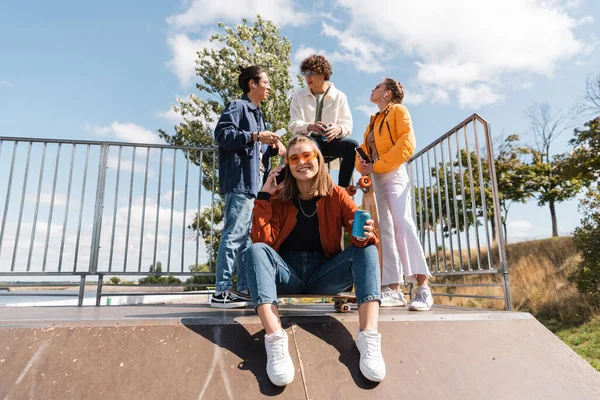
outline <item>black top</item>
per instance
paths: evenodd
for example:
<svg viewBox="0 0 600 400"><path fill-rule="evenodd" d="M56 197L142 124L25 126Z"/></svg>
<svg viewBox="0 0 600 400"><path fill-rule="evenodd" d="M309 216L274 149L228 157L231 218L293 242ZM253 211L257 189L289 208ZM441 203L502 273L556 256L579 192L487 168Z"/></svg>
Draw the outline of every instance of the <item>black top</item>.
<svg viewBox="0 0 600 400"><path fill-rule="evenodd" d="M284 241L280 247L280 250L305 251L322 251L323 249L320 237L318 216L316 210L318 197L306 201L299 199L293 202L294 206L298 209L297 218L297 222L294 228L288 237Z"/></svg>

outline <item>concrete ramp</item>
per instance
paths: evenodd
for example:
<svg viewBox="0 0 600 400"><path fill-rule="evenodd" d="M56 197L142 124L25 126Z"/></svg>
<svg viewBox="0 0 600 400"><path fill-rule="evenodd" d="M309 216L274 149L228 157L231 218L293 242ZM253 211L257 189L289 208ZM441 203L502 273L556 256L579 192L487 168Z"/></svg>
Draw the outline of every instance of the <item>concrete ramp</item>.
<svg viewBox="0 0 600 400"><path fill-rule="evenodd" d="M269 397L290 399L600 399L600 374L527 313L522 313L437 307L429 313L409 313L405 310L383 310L380 323L388 375L382 384L373 384L362 377L358 368L359 355L353 340L358 324L358 313L334 314L330 304L281 306L281 311L290 339L290 349L296 369L296 379L284 389L273 386L266 377L263 331L252 310L213 310L206 306L155 306L0 309L0 399L251 399Z"/></svg>

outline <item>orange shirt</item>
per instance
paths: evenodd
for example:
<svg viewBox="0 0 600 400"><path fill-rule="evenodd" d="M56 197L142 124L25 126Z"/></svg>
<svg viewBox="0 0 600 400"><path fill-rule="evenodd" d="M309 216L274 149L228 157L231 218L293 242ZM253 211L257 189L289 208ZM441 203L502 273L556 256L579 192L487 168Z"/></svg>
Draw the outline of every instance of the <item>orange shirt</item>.
<svg viewBox="0 0 600 400"><path fill-rule="evenodd" d="M358 208L354 201L343 188L334 185L330 194L322 197L317 201L317 216L319 220L319 229L322 246L326 257L330 258L341 252L342 228L351 234L354 214ZM251 238L254 243L261 242L267 244L277 251L283 242L295 227L299 210L290 202L284 202L279 199L271 197L271 200L257 199L254 204L251 232ZM377 236L373 239L360 241L352 236L352 244L358 247L364 247L368 244L377 244L378 240Z"/></svg>

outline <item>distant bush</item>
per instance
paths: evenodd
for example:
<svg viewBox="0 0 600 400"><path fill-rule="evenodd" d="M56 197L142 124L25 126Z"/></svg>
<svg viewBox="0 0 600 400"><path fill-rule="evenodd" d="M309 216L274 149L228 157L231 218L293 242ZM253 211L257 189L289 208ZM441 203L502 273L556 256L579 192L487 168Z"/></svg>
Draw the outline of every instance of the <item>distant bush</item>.
<svg viewBox="0 0 600 400"><path fill-rule="evenodd" d="M576 283L578 289L581 293L590 297L592 303L596 306L600 306L600 206L600 195L596 194L582 201L580 208L584 216L579 227L575 229L573 239L576 246L581 253L581 261L578 265L576 270L570 275L570 280Z"/></svg>
<svg viewBox="0 0 600 400"><path fill-rule="evenodd" d="M116 285L120 283L121 282L120 278L115 276L116 277L111 277L110 280L111 283Z"/></svg>
<svg viewBox="0 0 600 400"><path fill-rule="evenodd" d="M172 276L165 277L161 276L149 276L139 280L138 282L140 285L149 284L181 284L181 280Z"/></svg>

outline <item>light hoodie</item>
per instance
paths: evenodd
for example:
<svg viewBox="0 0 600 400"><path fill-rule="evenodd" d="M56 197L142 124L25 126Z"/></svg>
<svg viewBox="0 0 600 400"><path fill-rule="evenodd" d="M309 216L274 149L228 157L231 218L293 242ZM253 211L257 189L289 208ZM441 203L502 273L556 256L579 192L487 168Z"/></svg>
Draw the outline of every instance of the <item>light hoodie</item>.
<svg viewBox="0 0 600 400"><path fill-rule="evenodd" d="M347 98L345 94L334 87L333 83L329 82L330 86L328 93L324 96L321 122L338 124L341 128L342 132L339 137L346 137L351 134L353 125L352 116L347 102ZM297 134L310 135L307 129L309 125L315 122L317 98L311 92L310 88L307 87L294 93L292 96L290 108L290 122L288 126L293 134Z"/></svg>

